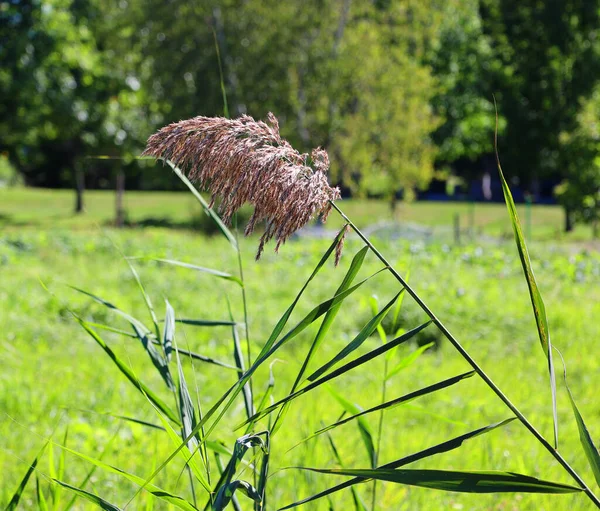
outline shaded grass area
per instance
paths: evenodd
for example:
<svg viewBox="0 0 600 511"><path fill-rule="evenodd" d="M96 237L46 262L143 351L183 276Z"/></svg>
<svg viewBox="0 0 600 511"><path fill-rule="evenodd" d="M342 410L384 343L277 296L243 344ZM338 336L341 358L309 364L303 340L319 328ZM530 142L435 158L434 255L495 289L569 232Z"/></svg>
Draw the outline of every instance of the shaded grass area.
<svg viewBox="0 0 600 511"><path fill-rule="evenodd" d="M59 229L11 229L0 236L0 322L3 361L0 376L0 469L3 475L0 505L5 503L45 438L56 426L60 437L68 423L70 446L96 457L116 432L117 436L104 461L144 476L173 449L163 433L97 413L109 412L158 422L151 407L118 372L100 349L73 321L66 307L71 307L86 319L127 328L112 312L67 288L71 283L107 299L149 324L148 314L132 276L115 249L112 239L127 255L171 258L236 273L236 256L225 241L185 232L161 229L71 232ZM497 382L545 435L551 437L551 412L545 364L539 344L517 255L512 243L457 246L376 241L401 271L411 267L411 283ZM596 393L598 363L594 355L600 327L595 319L600 312L600 256L590 253L569 254L551 244L533 244L534 269L546 302L553 341L562 351L568 363L571 386L593 435L600 432ZM388 411L380 461L387 462L472 429L508 417L508 413L482 384L473 378L452 389ZM283 505L339 482L341 478L284 470L288 466L332 467L336 464L323 436L288 452L299 440L339 417L342 409L324 388L295 401L280 432L273 438L272 473L269 498L272 506ZM242 240L252 336L256 353L330 241L324 240L290 241L277 257L268 246L260 263L253 262L254 240ZM560 469L518 424L514 424L464 445L461 449L418 464L414 468L490 469L522 472L547 479L568 482ZM164 314L164 298L168 298L179 318L227 319L226 295L241 320L240 296L231 283L149 261L135 263L160 317ZM590 509L584 496L468 496L383 484L380 488L380 509ZM393 282L380 275L354 296L342 310L315 363L315 367L335 354L371 317L370 297L375 294L383 304L398 290ZM443 342L393 379L388 389L391 398L469 369L447 344ZM178 345L232 363L233 351L229 329L221 327L200 329L177 325ZM365 408L377 404L382 364L375 362L331 384L334 389ZM197 392L204 410L234 381L234 374L213 366L187 362L188 385ZM147 384L169 401L170 397L137 341L106 333L102 336ZM275 400L286 395L314 334L312 328L280 352L274 368ZM353 253L361 247L356 239L349 239L341 269L328 269L312 284L293 317L290 327L318 301L331 297ZM559 395L561 452L591 481L591 477L580 449L566 396L563 390ZM349 424L333 433L346 467L365 468L369 465L355 425ZM88 487L123 506L136 490L115 476L98 471ZM241 400L214 435L230 446L239 434L231 430L244 416ZM174 464L155 481L161 486L186 495L186 477L180 477L181 465ZM65 480L77 484L88 469L75 458L67 457ZM416 306L407 299L402 312L403 327L412 328L424 319ZM335 496L335 509L348 509L351 504L349 491ZM266 389L267 371L258 372L254 387L258 396ZM363 277L380 267L371 255L363 268ZM418 342L440 341L434 330L428 328ZM23 509L33 506L33 484L26 495ZM358 490L367 500L371 488L363 484ZM414 350L413 344L398 352L398 359ZM143 494L133 506L140 509L149 496ZM48 460L44 457L38 468L48 474ZM379 341L373 336L363 350L375 347ZM310 509L328 509L326 500ZM41 289L40 278L55 296Z"/></svg>
<svg viewBox="0 0 600 511"><path fill-rule="evenodd" d="M0 189L0 227L9 228L32 226L40 228L51 228L87 229L109 225L114 221L114 193L109 191L88 191L85 195L85 215L73 214L74 194L71 190L24 189ZM421 202L402 204L398 207L397 220L402 223L417 224L431 229L434 236L441 233L447 234L452 230L457 214L465 239L472 230L478 236L486 236L510 238L512 234L504 204L495 204L447 202ZM197 202L190 194L183 192L145 192L134 191L125 193L125 205L128 225L135 227L161 227L193 229L204 225L202 212ZM564 216L562 209L558 206L534 205L531 210L531 238L539 240L586 241L592 238L591 227L578 225L572 233L563 234ZM352 199L340 202L344 210L358 225L365 226L393 218L386 202L375 200ZM339 228L342 222L332 214L328 226ZM527 230L525 206L517 208Z"/></svg>

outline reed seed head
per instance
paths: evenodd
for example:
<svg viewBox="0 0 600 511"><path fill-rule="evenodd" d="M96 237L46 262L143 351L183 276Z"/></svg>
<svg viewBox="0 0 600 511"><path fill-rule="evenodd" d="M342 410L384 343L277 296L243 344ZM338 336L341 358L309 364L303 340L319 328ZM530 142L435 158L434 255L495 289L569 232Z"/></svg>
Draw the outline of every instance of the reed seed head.
<svg viewBox="0 0 600 511"><path fill-rule="evenodd" d="M319 215L325 220L331 208L330 202L340 198L339 189L329 186L326 175L330 165L327 152L319 148L313 150L311 155L298 153L280 134L278 120L269 112L266 122L258 121L247 115L234 119L201 116L168 125L149 138L143 154L170 161L186 173L189 179L212 194L211 206L220 197L219 213L227 224L235 213L246 201L254 206L254 212L245 229L245 234L249 235L260 221L265 221L265 231L260 240L257 255L258 260L266 243L275 237L277 250L295 232Z"/></svg>

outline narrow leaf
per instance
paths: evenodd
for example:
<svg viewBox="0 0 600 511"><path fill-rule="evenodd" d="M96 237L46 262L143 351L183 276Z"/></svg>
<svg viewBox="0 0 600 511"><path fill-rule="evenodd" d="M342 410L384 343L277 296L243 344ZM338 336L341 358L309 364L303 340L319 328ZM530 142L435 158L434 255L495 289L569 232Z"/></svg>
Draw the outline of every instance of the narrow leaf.
<svg viewBox="0 0 600 511"><path fill-rule="evenodd" d="M67 489L78 496L83 498L88 501L96 505L102 509L106 511L120 511L122 509L98 496L80 488L75 487L57 479L53 478L53 482Z"/></svg>
<svg viewBox="0 0 600 511"><path fill-rule="evenodd" d="M388 380L406 368L412 365L424 352L433 347L436 343L432 342L419 347L408 356L401 360L394 368L389 371L386 379Z"/></svg>
<svg viewBox="0 0 600 511"><path fill-rule="evenodd" d="M352 414L357 420L358 429L366 449L368 457L373 468L376 466L376 460L377 456L371 428L367 421L363 415L364 409L348 400L331 388L328 388L329 391L347 413Z"/></svg>
<svg viewBox="0 0 600 511"><path fill-rule="evenodd" d="M554 433L554 447L558 450L558 423L556 389L556 382L551 342L545 308L531 265L530 258L515 204L508 184L504 176L500 163L497 147L497 125L498 121L496 112L496 124L495 143L497 164L505 200L513 228L515 240L528 288L541 346L547 358L552 398Z"/></svg>
<svg viewBox="0 0 600 511"><path fill-rule="evenodd" d="M149 336L149 333L144 333L138 330L135 324L133 327L135 332L149 356L153 364L160 374L170 391L175 391L175 386L169 369L167 360L160 354Z"/></svg>
<svg viewBox="0 0 600 511"><path fill-rule="evenodd" d="M48 506L42 489L40 485L39 479L36 475L36 490L37 500L39 511L48 511Z"/></svg>
<svg viewBox="0 0 600 511"><path fill-rule="evenodd" d="M166 309L164 325L163 332L163 350L167 364L170 362L173 349L173 342L175 327L175 318L174 309L166 299Z"/></svg>
<svg viewBox="0 0 600 511"><path fill-rule="evenodd" d="M209 205L196 188L176 165L169 160L164 160L168 164L180 179L188 188L200 203L206 213L216 224L223 235L229 242L235 250L238 250L238 246L235 237L219 217Z"/></svg>
<svg viewBox="0 0 600 511"><path fill-rule="evenodd" d="M130 257L127 259L143 259L156 261L162 263L185 268L204 273L226 280L232 281L241 286L243 285L242 281L237 277L228 273L213 269L199 266L192 264L175 260L149 257Z"/></svg>
<svg viewBox="0 0 600 511"><path fill-rule="evenodd" d="M235 326L236 324L235 322L226 320L216 320L194 319L183 319L179 318L174 321L178 323L194 326L205 326L209 327L220 326Z"/></svg>
<svg viewBox="0 0 600 511"><path fill-rule="evenodd" d="M32 474L36 467L40 458L48 445L48 441L38 453L29 467L20 483L8 504L5 511L12 511L16 510L22 495Z"/></svg>
<svg viewBox="0 0 600 511"><path fill-rule="evenodd" d="M364 342L376 329L400 295L402 293L400 292L394 296L382 310L372 318L352 341L347 345L332 359L308 377L308 381L314 381L326 372L332 367L345 358L351 353L360 347Z"/></svg>
<svg viewBox="0 0 600 511"><path fill-rule="evenodd" d="M321 473L342 475L366 478L448 491L464 493L500 493L505 492L544 493L557 494L579 492L584 490L574 486L542 480L534 477L509 472L493 471L457 471L402 469L313 469L304 469Z"/></svg>
<svg viewBox="0 0 600 511"><path fill-rule="evenodd" d="M179 419L175 413L149 388L138 379L130 368L119 358L93 329L88 326L86 322L76 316L77 320L86 331L102 348L113 361L119 369L139 391L143 394L171 420L180 425Z"/></svg>
<svg viewBox="0 0 600 511"><path fill-rule="evenodd" d="M432 456L438 454L448 452L460 447L466 440L485 434L499 427L501 427L515 420L514 417L472 431L413 454L404 457L379 467L381 469L395 469L406 465ZM321 492L283 507L279 511L292 508L318 499L332 494L343 489L350 487L356 484L367 482L371 480L370 478L358 477L354 477L353 479L337 485Z"/></svg>

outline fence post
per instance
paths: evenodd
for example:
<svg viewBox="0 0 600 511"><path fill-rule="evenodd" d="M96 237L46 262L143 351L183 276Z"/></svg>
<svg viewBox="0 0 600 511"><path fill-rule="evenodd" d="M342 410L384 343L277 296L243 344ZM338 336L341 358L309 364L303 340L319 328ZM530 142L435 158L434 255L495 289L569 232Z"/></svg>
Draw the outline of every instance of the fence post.
<svg viewBox="0 0 600 511"><path fill-rule="evenodd" d="M454 238L455 244L461 245L460 244L460 217L459 213L455 213L454 218Z"/></svg>

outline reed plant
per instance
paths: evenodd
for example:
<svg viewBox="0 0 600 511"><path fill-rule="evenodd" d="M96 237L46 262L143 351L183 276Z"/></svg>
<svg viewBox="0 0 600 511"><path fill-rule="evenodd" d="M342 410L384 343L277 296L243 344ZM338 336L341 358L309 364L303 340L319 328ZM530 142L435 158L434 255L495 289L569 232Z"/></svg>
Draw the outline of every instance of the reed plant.
<svg viewBox="0 0 600 511"><path fill-rule="evenodd" d="M161 430L172 445L171 454L146 475L136 475L68 447L66 434L61 441L48 440L49 445L77 457L90 464L90 472L99 468L135 483L139 487L129 504L143 491L175 508L186 510L274 509L269 500L272 484L270 461L274 443L297 425L287 421L289 408L302 405L303 396L327 387L341 413L335 422L321 424L300 443L319 447L325 439L335 465L324 467L296 466L285 473L290 479L308 471L328 478L345 477L344 481L311 495L301 495L280 509L289 509L325 499L330 509L337 509L337 492L349 492L356 511L382 509L376 486L382 482L455 492L480 493L580 493L599 509L600 498L567 461L560 449L556 393L565 388L579 431L581 446L595 477L595 485L600 484L600 457L563 374L564 388L556 384L554 356L544 304L536 282L513 198L498 161L498 169L530 298L543 354L547 362L549 389L552 398L553 438L544 437L431 310L408 281L345 214L336 202L340 192L327 183L328 157L322 149L300 155L280 135L276 118L270 114L267 122L258 122L247 116L237 119L199 117L167 126L150 138L145 154L164 161L189 188L237 255L238 274L171 259L159 259L160 264L180 266L222 280L240 295L241 311L229 305L224 318L182 318L166 299L161 319L135 268L136 259L125 258L148 308L150 325L91 292L74 287L130 325L128 331L111 324L93 323L71 311L72 315L155 412L158 424L121 416ZM335 211L345 222L267 338L253 339L249 328L248 299L237 230L229 227L238 209L247 202L255 207L245 231L249 235L261 221L265 226L259 242L257 259L270 239L276 239L275 251L312 219ZM380 463L386 411L426 396L433 399L438 392L459 392L459 384L470 378L479 378L506 407L507 417L385 463ZM414 463L458 449L475 437L490 434L514 421L519 422L560 465L572 480L570 484L555 482L520 473L489 470L438 470L411 468ZM433 344L414 345L409 356L399 357L399 346L411 344L424 329L436 329L471 368L408 393L391 397L390 379L411 365L431 363L423 355ZM336 317L342 308L352 308L356 295L368 288L376 274L396 281L396 293L384 303L372 298L372 315L332 358L323 358L322 347L334 334ZM230 329L232 360L220 360L183 348L177 333L179 324L200 328L226 327ZM134 339L159 374L170 401L140 379L126 361L122 360L102 337L102 330ZM355 374L381 361L380 394L366 410L328 385L344 376ZM284 347L298 341L302 332L311 334L300 367L284 397L275 399L273 373L268 370ZM236 381L217 399L209 402L199 389L191 393L184 370L189 364L212 364ZM109 495L99 496L86 488L90 473L77 485L63 481L64 470L45 475L52 488L70 491L74 497L62 509L70 509L78 496L104 509L117 510ZM348 424L355 424L356 444L367 453L368 466L348 466L336 444L334 432ZM316 304L292 326L288 324L313 281L319 279L340 280L331 298ZM155 478L178 460L184 466L189 488L184 495L156 486ZM363 245L350 257L341 280L331 269L330 260L340 263L344 241L350 231ZM428 319L420 324L402 325L399 319L404 299L412 299ZM43 451L35 457L7 509L15 509ZM358 279L366 257L376 258L382 264L376 272ZM39 509L50 509L37 478ZM230 446L220 441L234 430L238 439ZM213 195L209 203L197 190L194 181ZM288 455L290 465L299 465L293 449ZM395 433L421 435L426 443L428 431ZM374 348L369 340L375 335L380 340Z"/></svg>

